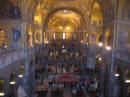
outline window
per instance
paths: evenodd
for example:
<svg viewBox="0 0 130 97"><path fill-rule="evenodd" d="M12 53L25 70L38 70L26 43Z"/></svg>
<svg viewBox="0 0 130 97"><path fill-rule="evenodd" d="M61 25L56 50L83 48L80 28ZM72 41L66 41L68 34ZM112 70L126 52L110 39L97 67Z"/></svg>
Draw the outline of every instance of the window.
<svg viewBox="0 0 130 97"><path fill-rule="evenodd" d="M68 13L66 12L68 11L64 10L64 14Z"/></svg>
<svg viewBox="0 0 130 97"><path fill-rule="evenodd" d="M54 32L53 37L55 40L56 38L56 34Z"/></svg>
<svg viewBox="0 0 130 97"><path fill-rule="evenodd" d="M63 33L63 39L65 39L65 33Z"/></svg>

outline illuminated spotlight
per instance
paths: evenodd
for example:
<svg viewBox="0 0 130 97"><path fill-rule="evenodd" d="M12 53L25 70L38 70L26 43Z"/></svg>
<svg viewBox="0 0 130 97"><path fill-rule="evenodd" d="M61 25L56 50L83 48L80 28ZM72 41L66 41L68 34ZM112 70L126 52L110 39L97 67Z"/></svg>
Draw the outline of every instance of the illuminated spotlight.
<svg viewBox="0 0 130 97"><path fill-rule="evenodd" d="M113 76L119 77L119 74L117 73Z"/></svg>
<svg viewBox="0 0 130 97"><path fill-rule="evenodd" d="M100 41L98 45L101 47L103 46L103 43L101 42Z"/></svg>
<svg viewBox="0 0 130 97"><path fill-rule="evenodd" d="M24 76L21 74L17 77L22 78Z"/></svg>
<svg viewBox="0 0 130 97"><path fill-rule="evenodd" d="M0 96L4 96L6 94L4 92L0 92Z"/></svg>
<svg viewBox="0 0 130 97"><path fill-rule="evenodd" d="M111 48L112 47L108 46L107 45L106 50L111 50Z"/></svg>
<svg viewBox="0 0 130 97"><path fill-rule="evenodd" d="M60 26L59 29L62 29L62 26Z"/></svg>
<svg viewBox="0 0 130 97"><path fill-rule="evenodd" d="M10 84L13 85L17 82L14 81L11 81Z"/></svg>
<svg viewBox="0 0 130 97"><path fill-rule="evenodd" d="M126 83L130 83L130 80L126 80Z"/></svg>
<svg viewBox="0 0 130 97"><path fill-rule="evenodd" d="M67 30L71 30L70 29L69 25L68 27L66 27Z"/></svg>
<svg viewBox="0 0 130 97"><path fill-rule="evenodd" d="M6 48L7 48L7 46L3 46Z"/></svg>
<svg viewBox="0 0 130 97"><path fill-rule="evenodd" d="M100 57L99 60L100 61L103 59Z"/></svg>

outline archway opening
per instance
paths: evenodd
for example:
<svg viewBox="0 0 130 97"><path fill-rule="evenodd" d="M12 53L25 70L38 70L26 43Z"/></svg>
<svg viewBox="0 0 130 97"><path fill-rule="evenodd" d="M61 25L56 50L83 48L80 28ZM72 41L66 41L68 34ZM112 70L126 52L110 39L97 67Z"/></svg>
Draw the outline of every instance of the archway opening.
<svg viewBox="0 0 130 97"><path fill-rule="evenodd" d="M6 93L6 81L4 79L0 79L0 97L5 97Z"/></svg>

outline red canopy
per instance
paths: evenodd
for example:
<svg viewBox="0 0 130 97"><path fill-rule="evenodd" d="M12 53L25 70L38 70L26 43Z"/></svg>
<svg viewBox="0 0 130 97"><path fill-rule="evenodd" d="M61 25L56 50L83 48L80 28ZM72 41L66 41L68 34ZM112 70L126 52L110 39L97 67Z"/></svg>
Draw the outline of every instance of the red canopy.
<svg viewBox="0 0 130 97"><path fill-rule="evenodd" d="M68 74L64 74L60 76L59 76L58 80L60 83L69 82L79 81L79 79L75 76L73 76Z"/></svg>

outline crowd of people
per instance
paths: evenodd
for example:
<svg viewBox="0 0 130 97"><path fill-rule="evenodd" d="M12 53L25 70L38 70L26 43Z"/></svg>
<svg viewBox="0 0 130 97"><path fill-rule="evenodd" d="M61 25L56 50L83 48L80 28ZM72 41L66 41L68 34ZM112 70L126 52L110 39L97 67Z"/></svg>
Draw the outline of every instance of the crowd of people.
<svg viewBox="0 0 130 97"><path fill-rule="evenodd" d="M66 91L68 89L71 93L72 97L98 97L100 96L99 85L99 81L95 79L96 80L89 80L87 79L83 81L81 79L80 81L66 82L61 83L57 81L59 80L55 79L45 78L47 79L41 80L39 82L40 86L45 88L52 89L57 88L57 89L54 94L54 91L52 91L54 95L52 96L54 96L60 92L57 91L61 90L61 89ZM63 92L62 95L63 97Z"/></svg>

